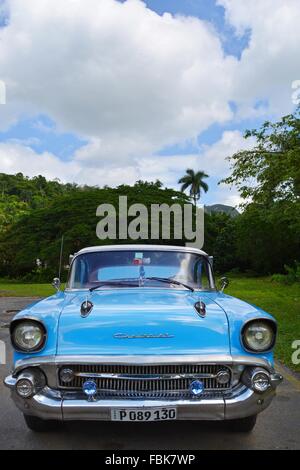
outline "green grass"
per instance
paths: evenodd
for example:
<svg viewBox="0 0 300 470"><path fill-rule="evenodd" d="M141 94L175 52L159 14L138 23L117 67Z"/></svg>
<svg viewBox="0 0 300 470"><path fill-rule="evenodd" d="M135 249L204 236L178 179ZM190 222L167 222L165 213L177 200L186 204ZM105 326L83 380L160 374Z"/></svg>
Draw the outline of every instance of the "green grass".
<svg viewBox="0 0 300 470"><path fill-rule="evenodd" d="M300 365L296 365L292 363L292 354L294 350L292 346L293 341L300 340L300 284L284 285L272 282L270 278L258 278L236 277L229 274L230 284L225 292L251 303L255 304L274 316L278 322L278 337L275 352L275 357L293 370L300 372Z"/></svg>
<svg viewBox="0 0 300 470"><path fill-rule="evenodd" d="M278 359L293 370L300 372L300 365L296 365L292 363L291 356L294 351L291 346L294 340L300 340L300 284L296 284L288 286L272 282L270 278L250 278L237 276L229 274L230 284L226 291L226 293L240 298L248 302L255 304L274 316L278 320L279 332L275 354ZM23 284L12 282L0 281L0 296L16 296L43 297L51 295L55 292L53 288L50 284Z"/></svg>
<svg viewBox="0 0 300 470"><path fill-rule="evenodd" d="M49 284L24 284L12 282L4 281L0 281L0 297L45 297L54 294L55 292L54 288Z"/></svg>

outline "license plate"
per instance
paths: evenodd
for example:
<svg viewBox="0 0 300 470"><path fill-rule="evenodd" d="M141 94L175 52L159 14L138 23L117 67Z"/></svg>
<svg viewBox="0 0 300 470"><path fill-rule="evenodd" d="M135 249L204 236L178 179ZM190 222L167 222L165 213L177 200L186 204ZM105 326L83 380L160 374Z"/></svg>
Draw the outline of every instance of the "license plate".
<svg viewBox="0 0 300 470"><path fill-rule="evenodd" d="M155 421L159 421L176 420L177 414L176 408L132 408L128 409L113 409L111 412L111 421L127 421L136 422Z"/></svg>

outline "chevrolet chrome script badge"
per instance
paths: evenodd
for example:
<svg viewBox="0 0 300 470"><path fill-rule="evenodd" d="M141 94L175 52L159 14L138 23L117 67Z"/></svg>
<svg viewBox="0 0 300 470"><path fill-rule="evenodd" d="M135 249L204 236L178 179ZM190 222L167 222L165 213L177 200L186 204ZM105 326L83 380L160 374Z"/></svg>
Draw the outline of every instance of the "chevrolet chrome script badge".
<svg viewBox="0 0 300 470"><path fill-rule="evenodd" d="M167 333L155 334L148 334L132 335L120 333L118 333L113 335L113 337L117 339L148 339L157 338L161 339L170 338L174 338L174 335L171 335Z"/></svg>

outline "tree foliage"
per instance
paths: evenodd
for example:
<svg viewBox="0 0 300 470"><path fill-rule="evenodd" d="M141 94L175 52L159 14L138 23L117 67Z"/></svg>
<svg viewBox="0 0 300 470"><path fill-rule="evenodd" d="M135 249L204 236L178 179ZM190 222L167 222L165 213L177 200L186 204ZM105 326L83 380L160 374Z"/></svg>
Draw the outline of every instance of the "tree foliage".
<svg viewBox="0 0 300 470"><path fill-rule="evenodd" d="M229 158L232 165L232 174L223 181L229 184L235 184L246 202L243 213L238 219L236 228L237 244L237 257L241 268L247 267L261 274L279 272L284 272L284 265L292 265L295 260L300 260L300 123L299 108L295 113L284 117L277 123L266 122L260 129L246 132L245 138L255 138L256 142L254 149L238 152Z"/></svg>
<svg viewBox="0 0 300 470"><path fill-rule="evenodd" d="M0 275L15 278L24 277L29 280L33 277L41 279L40 270L36 270L36 259L40 259L43 264L44 279L52 278L58 271L61 238L64 234L64 251L63 264L68 265L68 256L86 246L109 244L115 243L111 240L99 240L96 235L96 226L100 219L96 215L96 209L101 204L112 204L117 210L119 202L119 196L127 196L129 206L135 203L142 203L148 208L153 204L172 204L177 203L182 205L188 202L188 197L179 192L167 188L163 188L160 182L151 183L140 181L133 186L122 185L117 188L86 188L82 190L75 190L56 198L45 207L32 210L21 217L4 232L0 238ZM165 240L136 240L137 243L165 243ZM170 244L178 244L178 240L171 239ZM123 244L129 240L122 240Z"/></svg>
<svg viewBox="0 0 300 470"><path fill-rule="evenodd" d="M48 181L43 176L39 176L31 178L26 177L21 172L15 175L11 175L0 173L0 233L5 231L11 225L24 215L28 213L33 209L44 208L56 198L68 193L81 190L76 184L63 184L58 180L52 181Z"/></svg>
<svg viewBox="0 0 300 470"><path fill-rule="evenodd" d="M295 113L284 117L278 123L265 122L259 130L252 130L245 133L245 139L254 138L256 142L255 147L251 150L244 150L236 153L228 159L232 165L232 174L223 181L229 184L235 184L238 188L243 198L266 205L272 204L277 201L299 202L300 192L300 107Z"/></svg>
<svg viewBox="0 0 300 470"><path fill-rule="evenodd" d="M184 192L189 189L191 199L193 200L195 207L197 203L201 195L201 191L207 192L209 188L207 184L203 179L208 178L208 175L202 171L195 172L193 169L187 169L185 174L178 182L181 186L181 191Z"/></svg>

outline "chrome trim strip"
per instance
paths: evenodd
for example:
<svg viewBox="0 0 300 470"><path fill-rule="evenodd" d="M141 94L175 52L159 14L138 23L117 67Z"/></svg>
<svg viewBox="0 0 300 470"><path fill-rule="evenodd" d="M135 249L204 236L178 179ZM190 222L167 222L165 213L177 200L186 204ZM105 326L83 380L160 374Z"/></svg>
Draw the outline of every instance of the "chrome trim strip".
<svg viewBox="0 0 300 470"><path fill-rule="evenodd" d="M177 251L188 252L198 254L208 257L207 253L200 249L187 246L168 245L164 245L148 244L150 245L142 244L115 244L117 245L112 245L92 246L84 248L74 254L74 258L80 254L83 254L91 252L117 251L132 251L130 250L139 251L137 250L146 251L164 251L179 252Z"/></svg>
<svg viewBox="0 0 300 470"><path fill-rule="evenodd" d="M82 293L90 292L90 288L70 288L66 287L63 291L69 293L76 292L84 292ZM159 286L143 286L142 289L153 290L174 290L174 288ZM195 287L193 293L197 293L198 292L202 293L209 292L216 292L216 287L207 288L203 288L203 289ZM100 288L93 292L98 292L110 290L114 290L118 289L116 287L102 286ZM140 290L142 288L138 286L133 286L131 287L122 287L122 289ZM179 285L177 288L178 292L179 291L183 290L185 292L189 292L183 286L182 290Z"/></svg>
<svg viewBox="0 0 300 470"><path fill-rule="evenodd" d="M270 372L274 372L274 367L272 363L266 359L264 358L253 357L249 356L238 355L236 356L232 356L232 366L236 365L255 366L260 366L265 368Z"/></svg>
<svg viewBox="0 0 300 470"><path fill-rule="evenodd" d="M97 378L109 379L140 380L144 381L151 380L157 380L188 379L211 378L216 378L218 374L211 374L199 373L191 374L193 373L171 374L151 374L143 375L125 374L105 373L101 373L75 372L74 375L78 377Z"/></svg>
<svg viewBox="0 0 300 470"><path fill-rule="evenodd" d="M51 365L72 364L97 364L101 363L109 365L131 364L135 365L144 364L142 365L165 364L175 365L182 364L219 364L231 366L238 365L260 366L265 368L270 372L274 372L274 367L269 361L263 358L239 355L233 356L231 355L218 355L156 355L114 356L108 355L82 356L68 355L54 356L56 355L35 357L16 361L14 374L26 367L33 366Z"/></svg>

